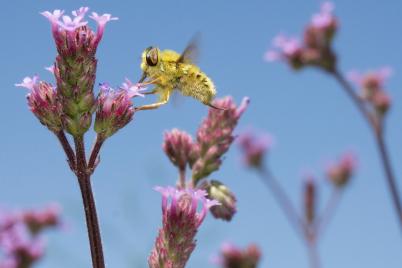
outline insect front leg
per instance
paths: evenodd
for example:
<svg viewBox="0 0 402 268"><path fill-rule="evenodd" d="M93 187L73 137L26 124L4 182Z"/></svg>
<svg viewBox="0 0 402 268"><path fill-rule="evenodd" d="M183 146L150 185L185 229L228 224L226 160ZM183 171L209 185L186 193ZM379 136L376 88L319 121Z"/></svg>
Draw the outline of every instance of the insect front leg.
<svg viewBox="0 0 402 268"><path fill-rule="evenodd" d="M141 106L140 107L136 107L135 110L139 111L140 110L150 110L159 108L162 105L166 104L170 98L171 90L163 90L162 92L160 88L156 88L152 91L155 91L155 93L159 93L160 95L159 101L155 103Z"/></svg>

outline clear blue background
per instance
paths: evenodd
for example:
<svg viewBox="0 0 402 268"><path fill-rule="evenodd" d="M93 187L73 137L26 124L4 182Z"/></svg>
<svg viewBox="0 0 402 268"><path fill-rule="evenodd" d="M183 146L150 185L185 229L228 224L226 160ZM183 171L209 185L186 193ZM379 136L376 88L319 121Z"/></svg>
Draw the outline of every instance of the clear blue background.
<svg viewBox="0 0 402 268"><path fill-rule="evenodd" d="M38 1L8 1L1 4L0 85L2 94L0 110L0 203L13 207L36 207L51 201L59 201L64 208L64 218L68 226L65 231L49 233L47 257L37 267L90 267L90 258L79 191L75 179L66 164L64 155L57 141L26 108L25 90L12 86L25 76L39 73L43 79L54 81L44 67L52 63L56 54L48 21L38 13L45 10L64 9L68 12L86 4L99 13L109 13L119 17L119 21L108 24L97 54L99 60L97 82L107 81L118 86L126 76L135 81L140 76L139 57L143 49L150 45L181 50L195 32L200 31L203 35L200 65L215 81L220 96L231 95L239 102L243 96L250 96L252 103L243 118L237 132L249 126L268 131L274 135L276 143L269 160L280 181L297 206L301 207L301 177L307 169L322 177L324 163L348 149L355 149L360 161L358 173L346 191L336 215L320 245L323 268L350 267L402 267L402 248L401 237L371 134L357 111L332 79L312 69L295 74L284 65L263 63L262 56L278 32L299 34L312 14L319 10L320 1L209 1ZM200 121L207 113L206 107L191 99L180 98L158 110L138 113L132 123L109 140L102 149L102 159L93 179L103 236L107 267L147 267L146 261L160 224L160 195L151 189L156 185L173 185L177 177L176 171L161 151L162 131L177 127L194 133ZM308 267L305 250L271 196L257 176L242 167L237 148L231 148L221 170L213 175L231 187L238 197L238 213L231 223L216 221L209 216L198 233L198 245L187 267L212 267L208 260L218 249L223 241L231 241L242 246L254 241L261 246L263 253L262 267ZM401 1L344 0L335 2L341 26L335 42L342 70L359 69L365 70L387 65L394 67L395 75L387 85L395 103L388 117L389 127L387 137L396 173L401 178L402 140L401 116L402 112L402 52L401 45L402 5ZM324 202L329 188L324 182L320 198ZM86 139L89 148L93 134Z"/></svg>

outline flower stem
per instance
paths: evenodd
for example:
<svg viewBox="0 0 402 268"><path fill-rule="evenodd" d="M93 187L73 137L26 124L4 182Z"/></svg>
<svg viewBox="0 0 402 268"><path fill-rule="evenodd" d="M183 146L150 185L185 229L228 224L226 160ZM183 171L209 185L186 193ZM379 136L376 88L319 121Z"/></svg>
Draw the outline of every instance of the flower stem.
<svg viewBox="0 0 402 268"><path fill-rule="evenodd" d="M385 176L392 199L399 223L400 228L402 232L402 206L401 201L391 163L387 147L384 138L383 134L384 130L384 125L376 121L371 115L367 109L363 102L356 93L352 86L347 81L339 71L335 69L332 74L354 103L368 123L370 125L374 135L377 148L379 152Z"/></svg>
<svg viewBox="0 0 402 268"><path fill-rule="evenodd" d="M83 137L80 137L75 137L74 140L76 150L77 160L77 171L76 173L82 196L87 225L88 235L90 243L90 247L92 259L93 268L105 268L103 253L102 244L99 225L97 215L95 203L91 185L90 176L87 167Z"/></svg>
<svg viewBox="0 0 402 268"><path fill-rule="evenodd" d="M98 134L96 137L94 144L91 151L90 157L88 163L88 170L90 174L92 174L98 163L99 155L100 150L105 140L102 136Z"/></svg>
<svg viewBox="0 0 402 268"><path fill-rule="evenodd" d="M61 130L57 132L54 132L57 137L58 138L67 157L67 161L72 171L74 172L76 171L75 154L68 141L63 130Z"/></svg>
<svg viewBox="0 0 402 268"><path fill-rule="evenodd" d="M262 180L268 188L273 194L286 216L289 222L293 227L298 234L303 238L307 237L307 232L308 232L306 224L302 221L293 205L288 197L286 193L278 182L268 168L263 166L258 170Z"/></svg>
<svg viewBox="0 0 402 268"><path fill-rule="evenodd" d="M334 215L337 207L339 203L342 193L343 190L336 188L334 189L333 189L329 198L320 217L316 220L315 227L316 236L317 238L321 237L328 226L330 221Z"/></svg>
<svg viewBox="0 0 402 268"><path fill-rule="evenodd" d="M185 189L186 187L186 169L179 168L178 171L179 169L179 184L180 188Z"/></svg>
<svg viewBox="0 0 402 268"><path fill-rule="evenodd" d="M311 268L318 268L322 265L320 265L320 260L316 243L315 241L309 241L308 244L308 250L310 265Z"/></svg>

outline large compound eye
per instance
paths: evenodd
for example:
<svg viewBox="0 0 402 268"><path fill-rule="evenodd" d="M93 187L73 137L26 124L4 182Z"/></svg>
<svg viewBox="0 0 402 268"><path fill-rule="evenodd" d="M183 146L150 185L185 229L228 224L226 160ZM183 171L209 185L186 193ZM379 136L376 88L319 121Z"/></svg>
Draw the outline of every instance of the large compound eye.
<svg viewBox="0 0 402 268"><path fill-rule="evenodd" d="M146 55L146 61L149 66L156 66L158 62L158 53L157 48L154 48L150 47Z"/></svg>

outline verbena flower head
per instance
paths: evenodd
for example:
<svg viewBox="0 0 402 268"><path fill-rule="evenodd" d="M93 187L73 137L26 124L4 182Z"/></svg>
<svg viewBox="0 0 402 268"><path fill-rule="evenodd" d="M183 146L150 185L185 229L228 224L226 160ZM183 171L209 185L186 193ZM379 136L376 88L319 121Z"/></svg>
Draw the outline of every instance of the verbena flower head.
<svg viewBox="0 0 402 268"><path fill-rule="evenodd" d="M196 185L199 180L207 176L221 167L221 158L225 152L226 153L234 139L233 132L237 124L239 119L248 106L249 100L248 98L244 98L241 104L237 107L232 98L226 96L226 98L215 100L213 104L218 107L225 107L226 110L221 110L210 108L206 119L201 124L197 132L197 136L196 143L193 147L190 164L192 168L194 185Z"/></svg>
<svg viewBox="0 0 402 268"><path fill-rule="evenodd" d="M21 83L14 86L27 88L30 91L27 95L28 105L30 109L43 125L47 127L52 131L56 132L62 130L61 109L61 105L57 98L57 92L55 87L50 84L43 81L40 81L38 76L31 77L25 77Z"/></svg>
<svg viewBox="0 0 402 268"><path fill-rule="evenodd" d="M386 81L392 74L392 69L389 67L384 67L377 70L372 71L368 71L368 72L364 74L357 71L349 71L348 76L349 80L355 83L362 91L361 95L364 99L368 100L372 100L377 92L385 89L385 85Z"/></svg>
<svg viewBox="0 0 402 268"><path fill-rule="evenodd" d="M133 85L128 79L122 86L122 87L116 90L110 87L108 83L102 83L100 86L100 92L97 98L97 109L94 130L104 138L108 138L129 123L132 119L135 110L132 102L132 98L138 96L143 96L140 92L143 90L138 86Z"/></svg>
<svg viewBox="0 0 402 268"><path fill-rule="evenodd" d="M82 7L77 10L72 12L72 17L64 15L64 11L56 10L52 12L47 11L40 13L50 21L53 35L58 53L53 69L53 72L56 78L58 91L58 96L62 104L63 112L63 125L66 131L75 136L83 135L90 127L92 120L92 114L95 110L95 98L93 90L95 79L97 62L95 55L98 45L103 36L105 26L108 21L117 20L109 14L99 15L94 12L91 17L98 23L98 31L95 33L87 26L88 22L84 19L89 7Z"/></svg>
<svg viewBox="0 0 402 268"><path fill-rule="evenodd" d="M232 219L237 210L236 206L237 200L235 195L230 190L227 186L220 182L216 180L211 180L210 182L206 181L199 187L206 190L208 194L208 199L215 200L220 203L220 205L211 207L210 210L212 214L215 218L222 219L228 221Z"/></svg>
<svg viewBox="0 0 402 268"><path fill-rule="evenodd" d="M261 257L261 252L258 246L254 244L250 245L244 249L242 249L230 243L224 243L221 248L220 256L217 261L217 264L224 268L255 268L257 267Z"/></svg>
<svg viewBox="0 0 402 268"><path fill-rule="evenodd" d="M189 161L190 154L192 149L193 143L192 137L188 133L181 131L177 129L170 130L172 131L165 132L164 137L164 141L162 147L165 153L168 157L171 162L181 170L185 170L186 166Z"/></svg>
<svg viewBox="0 0 402 268"><path fill-rule="evenodd" d="M328 178L333 185L337 187L344 187L350 180L357 166L357 160L355 154L351 153L352 152L347 152L342 155L338 161L330 164L327 169L326 173Z"/></svg>
<svg viewBox="0 0 402 268"><path fill-rule="evenodd" d="M310 176L307 176L304 182L304 206L305 218L307 222L307 223L311 224L314 220L316 215L316 204L317 200L316 193L316 185L314 177Z"/></svg>
<svg viewBox="0 0 402 268"><path fill-rule="evenodd" d="M148 259L149 267L154 268L184 268L191 254L195 247L195 236L199 227L203 221L209 208L219 204L215 201L212 201L206 198L207 193L203 190L183 189L178 189L171 187L157 187L154 189L162 194L162 210L163 226L160 230L153 249ZM197 209L201 203L200 210Z"/></svg>
<svg viewBox="0 0 402 268"><path fill-rule="evenodd" d="M270 148L272 144L272 138L267 134L258 135L254 132L248 131L248 132L241 134L238 140L238 143L243 154L243 160L246 165L253 168L262 168L263 161L267 152Z"/></svg>
<svg viewBox="0 0 402 268"><path fill-rule="evenodd" d="M303 37L303 41L302 43L295 38L290 38L281 34L274 38L273 45L275 50L269 50L264 57L267 61L281 60L287 63L291 67L296 70L300 69L307 66L315 66L327 71L334 71L336 63L336 56L331 47L333 37L337 29L338 24L335 16L332 14L334 7L333 3L327 2L322 5L320 13L314 15L311 22L306 27Z"/></svg>
<svg viewBox="0 0 402 268"><path fill-rule="evenodd" d="M21 215L22 220L26 225L29 229L32 234L36 234L45 228L59 226L60 222L61 207L57 204L51 204L39 210L30 210L22 212Z"/></svg>

